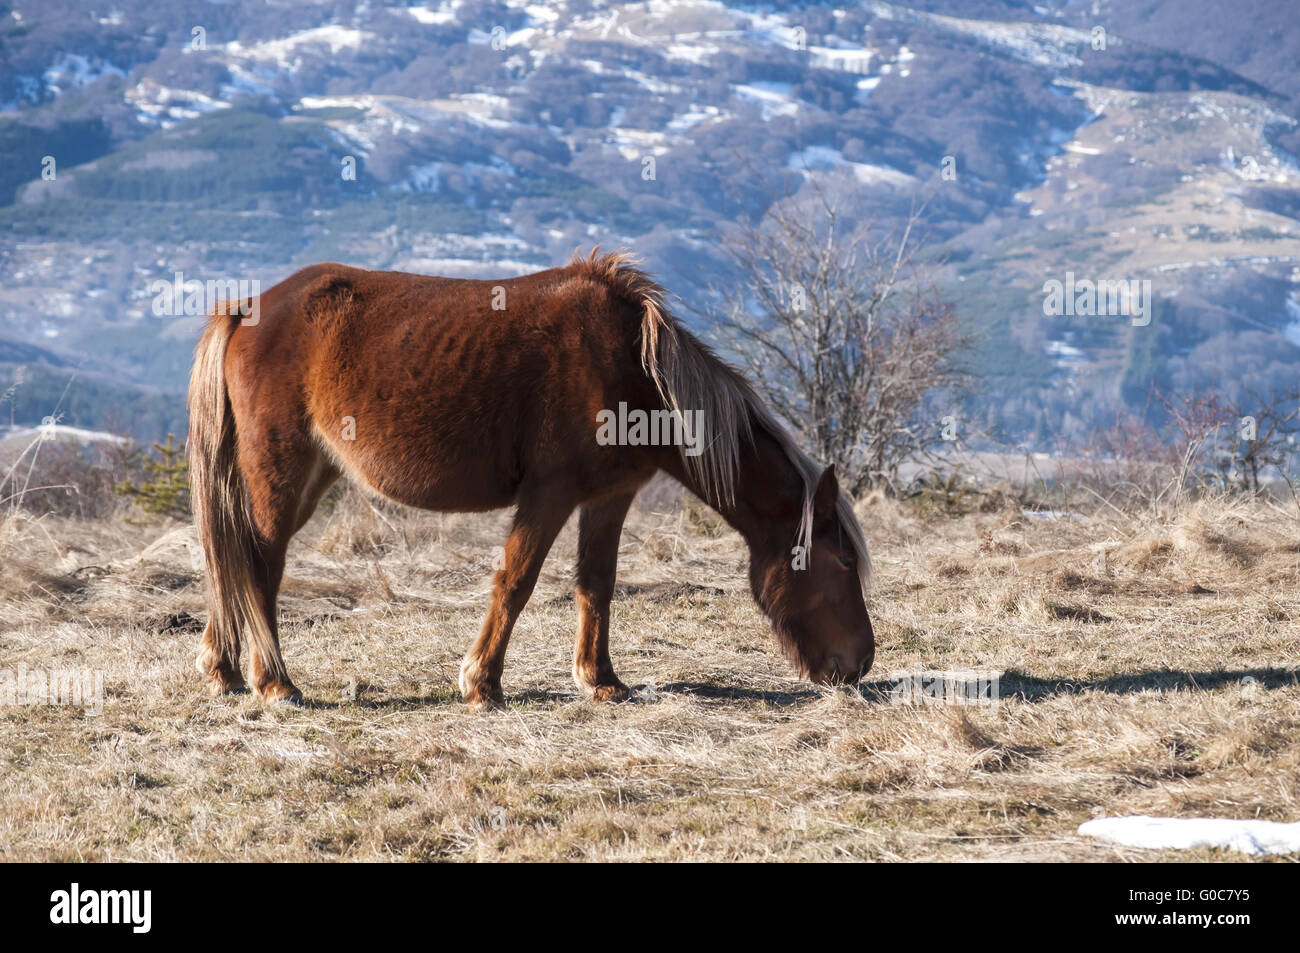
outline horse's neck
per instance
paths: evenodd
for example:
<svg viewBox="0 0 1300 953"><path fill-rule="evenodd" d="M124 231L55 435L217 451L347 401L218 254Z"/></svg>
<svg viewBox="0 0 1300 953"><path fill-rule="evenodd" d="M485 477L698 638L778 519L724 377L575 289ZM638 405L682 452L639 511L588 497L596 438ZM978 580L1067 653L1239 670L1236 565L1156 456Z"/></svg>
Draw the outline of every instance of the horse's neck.
<svg viewBox="0 0 1300 953"><path fill-rule="evenodd" d="M664 468L676 479L711 506L746 539L751 548L787 545L787 539L793 539L794 531L802 512L804 485L801 475L777 442L763 429L754 427L754 445L745 444L741 451L739 472L730 500L711 500L686 471L679 457L673 460L674 466Z"/></svg>

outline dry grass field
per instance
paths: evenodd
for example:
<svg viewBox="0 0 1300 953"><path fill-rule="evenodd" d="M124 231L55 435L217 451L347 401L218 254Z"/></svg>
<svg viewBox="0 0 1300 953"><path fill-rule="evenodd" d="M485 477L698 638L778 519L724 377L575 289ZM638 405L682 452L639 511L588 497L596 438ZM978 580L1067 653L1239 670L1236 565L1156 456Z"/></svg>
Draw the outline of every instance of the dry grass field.
<svg viewBox="0 0 1300 953"><path fill-rule="evenodd" d="M1018 860L1242 859L1215 851L1149 852L1109 846L1075 834L1092 816L1140 813L1296 820L1300 813L1300 522L1293 506L1202 501L1163 518L1101 509L1090 516L1032 517L1015 508L928 521L897 502L867 502L859 510L878 567L871 603L878 639L877 664L861 691L816 688L795 679L748 592L740 539L660 486L650 488L624 531L611 640L616 669L638 695L631 703L593 707L572 684L568 668L576 617L570 590L576 527L561 535L511 644L505 676L506 710L474 714L461 705L455 685L459 659L478 629L506 516L444 516L379 509L354 496L318 515L295 543L281 606L286 663L309 700L306 709L268 708L251 698L208 698L192 665L205 604L190 529L173 524L62 521L17 515L0 524L0 670L92 669L104 677L103 710L45 704L0 706L0 858L42 860L396 860L713 859ZM899 704L890 694L894 672L975 671L999 676L996 705Z"/></svg>

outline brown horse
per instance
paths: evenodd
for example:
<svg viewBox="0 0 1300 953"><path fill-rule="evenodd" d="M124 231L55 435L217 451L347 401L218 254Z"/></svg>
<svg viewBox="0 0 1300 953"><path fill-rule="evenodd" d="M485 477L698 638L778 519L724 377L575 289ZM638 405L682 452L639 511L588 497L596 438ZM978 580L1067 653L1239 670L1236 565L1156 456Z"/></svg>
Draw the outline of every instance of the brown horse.
<svg viewBox="0 0 1300 953"><path fill-rule="evenodd" d="M278 649L276 601L290 539L308 520L324 492L342 473L390 500L434 511L481 511L516 506L487 618L460 671L459 685L467 703L497 706L507 642L553 541L575 508L580 510L576 594L579 614L573 678L594 700L622 700L629 692L615 674L608 652L609 611L622 523L636 492L658 471L666 472L717 510L749 544L751 590L801 674L820 682L856 681L871 666L875 642L863 595L871 567L862 532L831 468L823 471L801 452L744 380L683 327L665 308L663 290L622 256L593 254L561 268L496 282L370 271L334 264L309 266L230 314L214 314L198 344L189 395L192 499L208 572L211 612L197 664L215 692L242 691L241 634L250 642L252 685L262 699L301 702Z"/></svg>

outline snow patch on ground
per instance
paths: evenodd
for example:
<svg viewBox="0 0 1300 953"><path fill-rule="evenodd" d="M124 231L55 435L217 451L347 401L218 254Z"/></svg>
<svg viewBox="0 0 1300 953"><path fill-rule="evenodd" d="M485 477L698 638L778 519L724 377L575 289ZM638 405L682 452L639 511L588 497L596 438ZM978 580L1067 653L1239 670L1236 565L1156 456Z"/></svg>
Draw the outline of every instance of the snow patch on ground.
<svg viewBox="0 0 1300 953"><path fill-rule="evenodd" d="M693 45L681 42L669 44L663 51L666 58L681 60L695 64L702 64L720 52L720 48L711 44L703 44Z"/></svg>
<svg viewBox="0 0 1300 953"><path fill-rule="evenodd" d="M1282 823L1258 820L1241 820L1221 818L1168 818L1136 816L1093 819L1079 826L1079 833L1126 846L1153 849L1188 849L1201 846L1214 847L1255 855L1272 855L1300 852L1300 823Z"/></svg>
<svg viewBox="0 0 1300 953"><path fill-rule="evenodd" d="M124 70L97 58L90 59L78 54L65 53L43 72L43 78L47 86L56 94L66 89L84 87L106 75L125 76Z"/></svg>
<svg viewBox="0 0 1300 953"><path fill-rule="evenodd" d="M294 109L354 108L363 111L365 115L352 119L329 119L324 122L365 154L374 149L378 140L387 135L398 136L417 133L426 127L461 121L492 129L510 128L514 123L496 118L495 113L504 111L510 106L506 98L492 94L469 93L456 95L449 99L418 100L397 96L366 95L310 96L301 99Z"/></svg>
<svg viewBox="0 0 1300 953"><path fill-rule="evenodd" d="M851 171L859 183L866 185L881 185L893 187L906 187L915 183L914 177L891 167L846 161L840 150L825 146L811 146L791 154L787 163L788 168L804 172L842 170Z"/></svg>
<svg viewBox="0 0 1300 953"><path fill-rule="evenodd" d="M673 132L679 133L688 131L703 122L722 118L726 115L717 107L713 106L700 107L696 106L667 123L667 128ZM616 125L612 118L611 125Z"/></svg>
<svg viewBox="0 0 1300 953"><path fill-rule="evenodd" d="M779 82L754 82L747 84L740 84L733 87L737 95L759 105L764 122L774 117L795 115L798 111L798 102L792 95L792 84Z"/></svg>
<svg viewBox="0 0 1300 953"><path fill-rule="evenodd" d="M635 161L649 155L659 156L668 152L670 148L664 133L656 130L645 130L617 127L610 127L608 131L608 141L614 145L626 160Z"/></svg>
<svg viewBox="0 0 1300 953"><path fill-rule="evenodd" d="M461 4L454 2L450 3L444 3L435 9L425 6L413 6L406 9L407 13L422 24L435 25L443 25L452 23L456 21L456 8Z"/></svg>
<svg viewBox="0 0 1300 953"><path fill-rule="evenodd" d="M1285 338L1292 343L1300 347L1300 292L1291 292L1286 299L1285 306L1288 322L1284 327L1283 332Z"/></svg>
<svg viewBox="0 0 1300 953"><path fill-rule="evenodd" d="M882 77L878 76L872 76L861 79L856 85L855 100L860 103L864 103L870 98L871 94L879 84Z"/></svg>
<svg viewBox="0 0 1300 953"><path fill-rule="evenodd" d="M879 0L868 0L864 5L877 16L900 21L928 23L940 28L1004 50L1019 58L1038 65L1060 68L1070 68L1082 65L1083 60L1076 54L1090 47L1092 36L1085 31L1051 24L975 20L916 11ZM1119 39L1111 38L1117 45Z"/></svg>
<svg viewBox="0 0 1300 953"><path fill-rule="evenodd" d="M1081 349L1062 341L1049 341L1045 348L1047 354L1055 359L1058 366L1064 366L1082 363L1087 360L1087 356Z"/></svg>
<svg viewBox="0 0 1300 953"><path fill-rule="evenodd" d="M200 92L163 86L149 79L142 79L138 84L126 92L124 97L127 103L137 110L139 122L168 128L176 123L209 112L229 108L229 104L212 98Z"/></svg>
<svg viewBox="0 0 1300 953"><path fill-rule="evenodd" d="M366 44L379 41L374 35L363 31L335 25L328 25L298 32L282 38L244 46L237 40L224 45L225 52L232 56L273 63L281 69L292 73L300 66L303 52L311 50L319 52L326 50L333 55L344 49L358 49Z"/></svg>
<svg viewBox="0 0 1300 953"><path fill-rule="evenodd" d="M824 69L861 74L869 73L872 60L876 54L870 50L859 48L836 48L821 46L811 46L807 49L811 57L813 66Z"/></svg>
<svg viewBox="0 0 1300 953"><path fill-rule="evenodd" d="M37 439L61 442L105 442L121 444L128 444L130 439L108 432L89 430L56 423L44 423L36 427L6 429L0 432L0 440L14 440Z"/></svg>
<svg viewBox="0 0 1300 953"><path fill-rule="evenodd" d="M242 95L263 96L273 95L273 87L263 80L258 74L238 63L230 62L226 65L232 81L223 85L220 90L221 95L226 98L235 98ZM266 76L263 78L273 78L273 76ZM265 73L270 71L261 71Z"/></svg>

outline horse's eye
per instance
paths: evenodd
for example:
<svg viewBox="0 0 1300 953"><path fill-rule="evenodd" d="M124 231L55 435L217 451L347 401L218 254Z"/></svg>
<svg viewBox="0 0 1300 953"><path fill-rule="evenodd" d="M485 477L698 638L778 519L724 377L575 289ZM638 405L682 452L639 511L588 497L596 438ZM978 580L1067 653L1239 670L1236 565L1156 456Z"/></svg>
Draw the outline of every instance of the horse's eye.
<svg viewBox="0 0 1300 953"><path fill-rule="evenodd" d="M852 569L852 560L849 556L839 555L838 560L841 566L846 569Z"/></svg>

